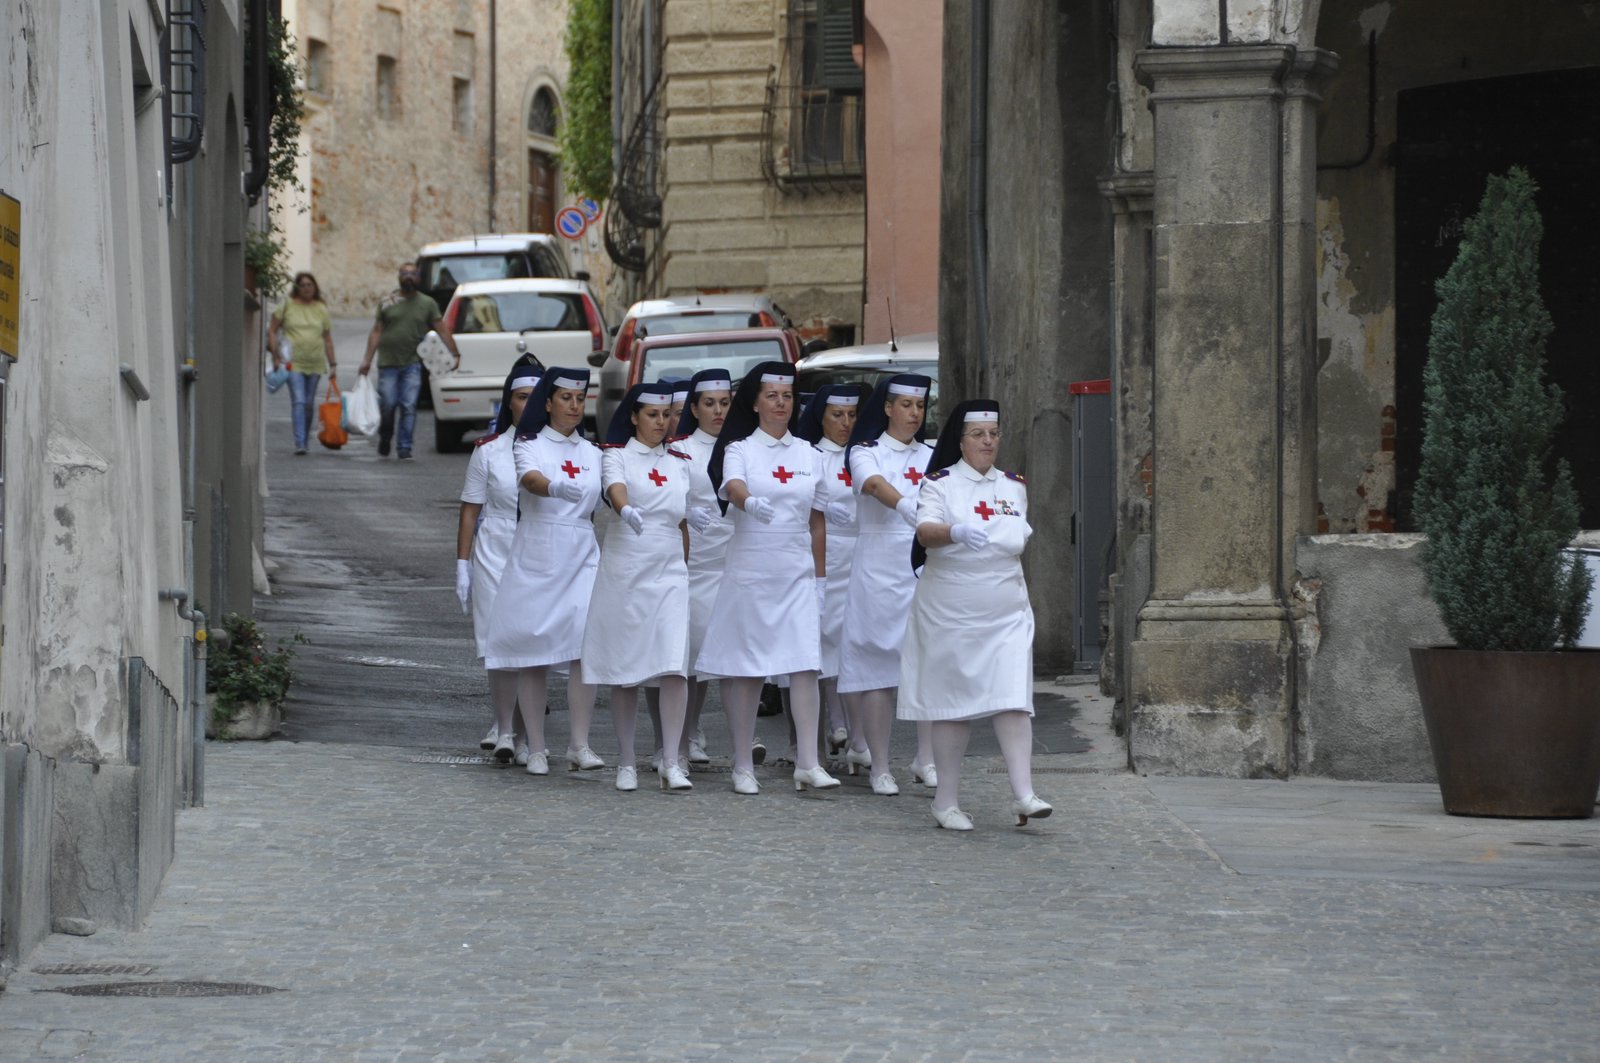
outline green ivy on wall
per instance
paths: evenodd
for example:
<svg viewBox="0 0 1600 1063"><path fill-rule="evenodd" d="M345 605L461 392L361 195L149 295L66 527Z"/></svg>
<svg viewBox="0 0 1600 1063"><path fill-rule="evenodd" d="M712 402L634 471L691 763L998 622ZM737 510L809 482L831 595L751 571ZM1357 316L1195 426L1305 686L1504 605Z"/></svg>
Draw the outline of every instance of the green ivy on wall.
<svg viewBox="0 0 1600 1063"><path fill-rule="evenodd" d="M569 0L565 47L569 62L566 108L559 135L565 181L574 192L603 202L609 194L612 175L611 102L611 0Z"/></svg>

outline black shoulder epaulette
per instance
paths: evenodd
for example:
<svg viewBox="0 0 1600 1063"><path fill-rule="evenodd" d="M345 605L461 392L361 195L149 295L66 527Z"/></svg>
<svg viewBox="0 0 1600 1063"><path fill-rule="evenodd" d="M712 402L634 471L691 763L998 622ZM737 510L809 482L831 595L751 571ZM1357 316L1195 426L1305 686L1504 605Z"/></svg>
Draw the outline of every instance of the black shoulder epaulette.
<svg viewBox="0 0 1600 1063"><path fill-rule="evenodd" d="M1004 475L1005 475L1007 479L1026 485L1026 478L1016 472L1006 471Z"/></svg>
<svg viewBox="0 0 1600 1063"><path fill-rule="evenodd" d="M674 449L669 446L666 450L667 454L683 460L694 460L692 456L686 453Z"/></svg>
<svg viewBox="0 0 1600 1063"><path fill-rule="evenodd" d="M501 436L502 433L491 433L476 441L475 446L482 446L493 441Z"/></svg>
<svg viewBox="0 0 1600 1063"><path fill-rule="evenodd" d="M946 467L927 474L924 478L928 480L936 480L944 478L949 475L949 468Z"/></svg>
<svg viewBox="0 0 1600 1063"><path fill-rule="evenodd" d="M601 443L599 445L601 449L618 449L626 446L626 443Z"/></svg>

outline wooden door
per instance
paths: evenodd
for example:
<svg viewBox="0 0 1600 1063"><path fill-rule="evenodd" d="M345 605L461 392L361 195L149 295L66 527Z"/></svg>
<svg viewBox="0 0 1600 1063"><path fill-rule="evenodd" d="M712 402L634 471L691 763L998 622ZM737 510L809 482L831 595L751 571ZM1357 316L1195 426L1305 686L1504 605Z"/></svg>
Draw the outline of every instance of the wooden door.
<svg viewBox="0 0 1600 1063"><path fill-rule="evenodd" d="M554 233L555 216L557 208L558 167L554 157L542 151L530 149L528 153L528 231L542 233Z"/></svg>

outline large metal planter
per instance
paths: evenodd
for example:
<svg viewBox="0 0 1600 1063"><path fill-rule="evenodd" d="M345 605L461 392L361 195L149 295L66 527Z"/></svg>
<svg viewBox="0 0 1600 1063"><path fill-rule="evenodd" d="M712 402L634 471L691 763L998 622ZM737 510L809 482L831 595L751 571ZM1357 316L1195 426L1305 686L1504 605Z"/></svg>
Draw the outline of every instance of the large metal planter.
<svg viewBox="0 0 1600 1063"><path fill-rule="evenodd" d="M1412 648L1412 661L1445 810L1456 815L1532 818L1587 818L1593 815L1600 782L1600 650L1537 652L1473 651L1447 647Z"/></svg>

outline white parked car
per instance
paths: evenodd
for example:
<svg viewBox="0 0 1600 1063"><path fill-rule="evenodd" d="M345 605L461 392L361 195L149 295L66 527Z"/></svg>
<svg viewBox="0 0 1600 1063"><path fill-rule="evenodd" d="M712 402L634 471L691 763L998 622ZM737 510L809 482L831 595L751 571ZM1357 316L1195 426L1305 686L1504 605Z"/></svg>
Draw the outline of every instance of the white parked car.
<svg viewBox="0 0 1600 1063"><path fill-rule="evenodd" d="M599 354L591 357L590 364L599 368L599 398L594 414L597 425L605 426L632 382L639 382L631 360L639 342L648 337L697 332L721 332L752 328L790 328L791 324L785 312L767 295L756 293L725 293L714 295L693 295L644 300L632 305L619 326L609 355Z"/></svg>
<svg viewBox="0 0 1600 1063"><path fill-rule="evenodd" d="M901 337L894 343L881 343L830 349L804 357L796 365L796 387L804 402L824 385L838 383L860 383L871 389L886 377L902 373L914 373L928 376L933 379L927 403L927 422L924 435L931 440L936 436L941 419L939 392L938 338L936 332Z"/></svg>
<svg viewBox="0 0 1600 1063"><path fill-rule="evenodd" d="M465 282L458 286L444 315L462 357L458 370L430 377L429 388L433 397L437 451L448 452L460 448L465 432L486 428L496 414L506 374L523 349L532 354L544 365L584 366L592 352L605 351L609 337L596 297L585 281L547 278L514 279Z"/></svg>

